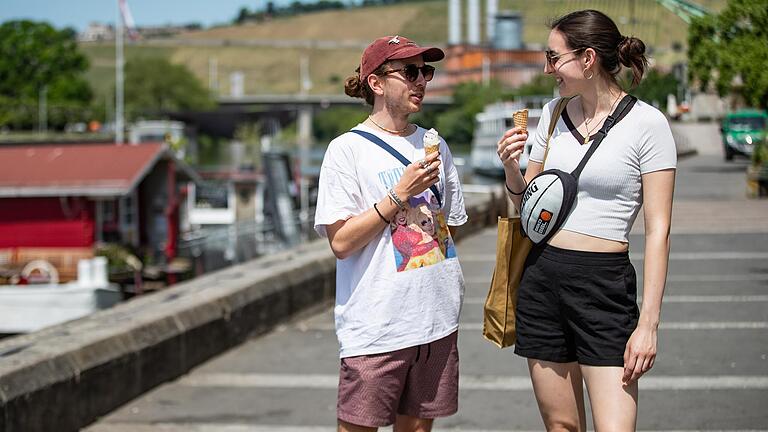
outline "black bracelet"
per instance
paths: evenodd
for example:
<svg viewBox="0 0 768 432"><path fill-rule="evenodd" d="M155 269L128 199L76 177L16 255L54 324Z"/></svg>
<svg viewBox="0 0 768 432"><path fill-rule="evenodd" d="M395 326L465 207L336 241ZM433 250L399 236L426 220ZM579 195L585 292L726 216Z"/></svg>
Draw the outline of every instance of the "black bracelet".
<svg viewBox="0 0 768 432"><path fill-rule="evenodd" d="M526 186L521 192L517 193L511 190L507 184L506 185L506 181L504 184L508 192L513 195L517 196L522 195L527 187L527 184Z"/></svg>
<svg viewBox="0 0 768 432"><path fill-rule="evenodd" d="M384 218L380 211L379 211L377 207L377 203L374 203L373 206L376 212L383 222L387 224L388 225L392 223L385 218Z"/></svg>

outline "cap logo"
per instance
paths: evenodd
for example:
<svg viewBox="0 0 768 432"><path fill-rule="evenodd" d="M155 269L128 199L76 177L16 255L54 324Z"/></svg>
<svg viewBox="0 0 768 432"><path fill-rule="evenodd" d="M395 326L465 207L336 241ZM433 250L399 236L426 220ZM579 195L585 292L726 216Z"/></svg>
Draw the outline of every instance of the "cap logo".
<svg viewBox="0 0 768 432"><path fill-rule="evenodd" d="M394 36L396 37L391 38L388 42L390 44L399 44L400 42L399 35Z"/></svg>

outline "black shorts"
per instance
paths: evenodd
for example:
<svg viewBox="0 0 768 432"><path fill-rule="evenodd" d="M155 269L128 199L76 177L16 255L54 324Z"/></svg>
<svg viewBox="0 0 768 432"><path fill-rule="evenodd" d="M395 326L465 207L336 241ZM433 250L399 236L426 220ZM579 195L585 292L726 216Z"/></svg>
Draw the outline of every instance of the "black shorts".
<svg viewBox="0 0 768 432"><path fill-rule="evenodd" d="M628 253L608 253L573 251L545 245L533 249L527 259L519 290L516 312L517 328L516 354L529 358L562 363L577 361L579 364L597 366L624 366L623 356L626 344L637 324L639 313L636 301L637 284L635 271L629 259Z"/></svg>

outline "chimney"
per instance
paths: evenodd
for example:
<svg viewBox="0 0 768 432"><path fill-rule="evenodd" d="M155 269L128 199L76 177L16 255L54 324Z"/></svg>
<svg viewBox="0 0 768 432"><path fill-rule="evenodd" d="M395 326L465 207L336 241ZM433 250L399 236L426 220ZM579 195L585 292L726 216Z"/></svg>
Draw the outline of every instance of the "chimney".
<svg viewBox="0 0 768 432"><path fill-rule="evenodd" d="M449 26L448 45L457 45L461 43L461 0L449 0Z"/></svg>
<svg viewBox="0 0 768 432"><path fill-rule="evenodd" d="M495 27L495 37L492 42L492 46L497 49L504 50L518 50L523 49L523 19L521 14L516 12L506 10L496 14Z"/></svg>
<svg viewBox="0 0 768 432"><path fill-rule="evenodd" d="M496 15L498 11L498 0L486 0L486 19L485 23L486 27L486 40L490 45L494 41L495 35L496 19Z"/></svg>
<svg viewBox="0 0 768 432"><path fill-rule="evenodd" d="M468 22L468 30L467 41L469 45L473 45L475 46L480 45L480 0L468 0L467 18Z"/></svg>

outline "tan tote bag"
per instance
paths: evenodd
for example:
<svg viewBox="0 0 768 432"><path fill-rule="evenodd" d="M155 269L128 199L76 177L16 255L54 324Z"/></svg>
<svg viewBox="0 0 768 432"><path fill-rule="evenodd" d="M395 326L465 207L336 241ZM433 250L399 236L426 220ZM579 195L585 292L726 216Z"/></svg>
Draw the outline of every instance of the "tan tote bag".
<svg viewBox="0 0 768 432"><path fill-rule="evenodd" d="M517 293L526 259L533 245L531 241L522 234L520 216L508 218L499 218L496 248L496 261L490 288L484 307L483 336L501 348L505 348L514 344L516 340L516 323L515 310L517 302ZM570 98L561 98L556 105L549 125L544 162L549 150L549 141L555 128L557 121Z"/></svg>

